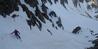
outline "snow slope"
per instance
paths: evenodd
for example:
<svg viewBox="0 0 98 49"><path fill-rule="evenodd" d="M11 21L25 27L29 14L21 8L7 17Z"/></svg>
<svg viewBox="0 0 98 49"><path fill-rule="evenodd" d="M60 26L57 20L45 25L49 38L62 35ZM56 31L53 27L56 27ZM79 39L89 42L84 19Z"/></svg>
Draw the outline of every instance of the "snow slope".
<svg viewBox="0 0 98 49"><path fill-rule="evenodd" d="M64 30L60 29L57 30L51 27L51 24L48 20L46 24L43 24L43 26L42 31L38 31L40 30L35 26L36 27L32 27L32 30L30 30L25 20L26 20L26 18L25 13L22 11L21 6L19 12L15 12L18 14L19 14L20 17L15 18L15 20L10 17L4 18L0 16L0 49L84 49L88 47L93 46L93 44L90 44L92 43L87 41L95 39L95 36L91 35L90 31L88 30L94 30L96 34L97 32L98 34L98 21L97 21L93 19L88 18L81 15L80 16L80 12L76 12L78 11L74 9L76 8L73 8L71 9L69 8L74 6L70 4L70 7L66 7L70 9L71 10L67 10L59 3L51 5L49 3L46 4L51 10L55 11L58 16L60 16L64 27ZM14 36L10 34L14 29L18 29L20 32L21 40L17 40ZM81 26L82 30L79 34L75 34L71 33L74 28L75 27L77 26ZM51 37L50 33L46 31L48 29L46 28L50 29L53 34ZM55 21L56 19L54 18L53 20ZM72 10L73 9L75 10Z"/></svg>

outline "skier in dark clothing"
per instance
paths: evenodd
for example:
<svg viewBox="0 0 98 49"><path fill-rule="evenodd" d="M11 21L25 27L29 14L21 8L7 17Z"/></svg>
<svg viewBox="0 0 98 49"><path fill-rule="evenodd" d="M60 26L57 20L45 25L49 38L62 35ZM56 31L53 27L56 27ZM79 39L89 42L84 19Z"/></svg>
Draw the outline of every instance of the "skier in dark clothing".
<svg viewBox="0 0 98 49"><path fill-rule="evenodd" d="M22 38L18 35L20 34L18 30L15 29L11 34L13 34L17 39L21 39Z"/></svg>

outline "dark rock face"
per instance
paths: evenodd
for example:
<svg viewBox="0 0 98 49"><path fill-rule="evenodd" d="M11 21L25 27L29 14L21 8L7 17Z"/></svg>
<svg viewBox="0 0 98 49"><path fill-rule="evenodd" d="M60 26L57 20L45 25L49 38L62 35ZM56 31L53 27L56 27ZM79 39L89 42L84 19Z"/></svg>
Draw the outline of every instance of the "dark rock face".
<svg viewBox="0 0 98 49"><path fill-rule="evenodd" d="M96 39L95 39L91 41L93 43L91 44L95 44L91 47L87 48L88 49L98 49L98 33L96 33L92 30L90 30L91 34L91 35L95 36Z"/></svg>
<svg viewBox="0 0 98 49"><path fill-rule="evenodd" d="M44 5L47 1L48 0L41 0Z"/></svg>
<svg viewBox="0 0 98 49"><path fill-rule="evenodd" d="M35 7L39 4L38 1L39 0L24 0L25 2L26 3L30 5L31 7Z"/></svg>
<svg viewBox="0 0 98 49"><path fill-rule="evenodd" d="M19 8L18 7L19 1L17 0L0 0L0 15L3 15L1 16L6 17L6 15L10 15L10 13L12 13L14 11L18 11Z"/></svg>
<svg viewBox="0 0 98 49"><path fill-rule="evenodd" d="M94 16L97 18L98 18L98 15Z"/></svg>
<svg viewBox="0 0 98 49"><path fill-rule="evenodd" d="M68 4L68 0L60 0L61 5L63 5L66 9L65 3Z"/></svg>
<svg viewBox="0 0 98 49"><path fill-rule="evenodd" d="M56 13L53 11L52 10L49 14L49 16L50 16L53 17L51 16L57 17Z"/></svg>
<svg viewBox="0 0 98 49"><path fill-rule="evenodd" d="M52 23L52 19L51 18L49 18L50 16L53 15L54 17L57 17L56 13L54 12L54 14L51 14L50 16L48 16L49 15L49 13L47 13L48 7L47 6L45 6L45 3L48 2L46 0L41 0L42 1L42 5L40 7L38 5L40 4L38 2L37 0L36 1L34 0L31 2L31 0L25 0L26 3L29 4L31 7L33 7L33 8L35 7L35 11L34 10L35 14L31 11L28 9L28 7L25 6L25 5L22 5L23 9L25 11L29 19L27 22L31 29L31 26L37 26L39 28L40 31L42 27L42 23L46 23L46 20L50 21L51 23L54 24L54 23ZM48 0L50 4L52 4L51 0ZM41 8L41 10L40 9ZM41 10L43 10L41 11ZM45 20L45 19L47 19ZM51 12L50 12L51 13Z"/></svg>
<svg viewBox="0 0 98 49"><path fill-rule="evenodd" d="M91 8L91 6L89 5L87 5L87 9L90 10Z"/></svg>
<svg viewBox="0 0 98 49"><path fill-rule="evenodd" d="M64 29L64 28L61 22L61 18L59 17L57 22L56 23L58 26L59 27L63 29Z"/></svg>
<svg viewBox="0 0 98 49"><path fill-rule="evenodd" d="M6 17L6 15L9 15L15 11L19 11L19 7L18 7L19 5L22 9L24 13L25 12L28 18L27 20L26 18L26 21L28 25L30 28L31 30L32 28L32 26L37 26L40 31L41 31L42 27L42 23L44 23L45 24L47 19L49 21L53 24L50 26L55 26L57 28L56 24L54 24L52 18L54 17L58 19L58 21L56 22L59 28L60 26L60 28L64 26L62 24L59 16L59 19L58 17L54 11L52 11L48 13L47 14L48 8L45 4L47 2L49 2L52 6L52 1L50 0L41 0L42 4L43 5L39 5L39 0L24 0L24 2L34 9L36 10L32 11L28 9L30 8L28 7L24 4L21 3L20 0L0 0L0 15L3 15L1 16ZM19 15L14 14L10 17L15 18L19 16ZM53 1L55 2L59 1L57 0ZM51 17L50 18L50 16L51 16Z"/></svg>
<svg viewBox="0 0 98 49"><path fill-rule="evenodd" d="M90 0L84 0L87 2L92 1Z"/></svg>
<svg viewBox="0 0 98 49"><path fill-rule="evenodd" d="M47 31L51 34L49 35L53 35L53 34L48 28Z"/></svg>
<svg viewBox="0 0 98 49"><path fill-rule="evenodd" d="M83 3L84 0L78 0Z"/></svg>
<svg viewBox="0 0 98 49"><path fill-rule="evenodd" d="M91 42L95 45L92 47L86 49L98 49L98 39L96 39L93 41Z"/></svg>
<svg viewBox="0 0 98 49"><path fill-rule="evenodd" d="M73 0L73 3L76 8L78 4L78 0Z"/></svg>
<svg viewBox="0 0 98 49"><path fill-rule="evenodd" d="M48 13L47 12L48 7L45 6L45 4L42 4L41 8L44 13Z"/></svg>
<svg viewBox="0 0 98 49"><path fill-rule="evenodd" d="M20 15L13 14L11 17L14 19L15 18L19 16Z"/></svg>
<svg viewBox="0 0 98 49"><path fill-rule="evenodd" d="M76 34L80 32L79 31L82 29L80 28L82 27L78 26L74 29L73 29L72 33Z"/></svg>
<svg viewBox="0 0 98 49"><path fill-rule="evenodd" d="M58 0L54 0L55 3L59 1Z"/></svg>

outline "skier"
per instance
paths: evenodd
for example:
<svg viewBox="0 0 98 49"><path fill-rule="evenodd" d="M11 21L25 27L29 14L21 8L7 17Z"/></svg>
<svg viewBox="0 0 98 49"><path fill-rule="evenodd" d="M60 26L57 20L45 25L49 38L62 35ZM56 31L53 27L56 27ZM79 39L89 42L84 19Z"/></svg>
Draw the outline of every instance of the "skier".
<svg viewBox="0 0 98 49"><path fill-rule="evenodd" d="M15 29L11 34L13 34L17 39L21 39L22 38L18 35L20 34L18 30Z"/></svg>

